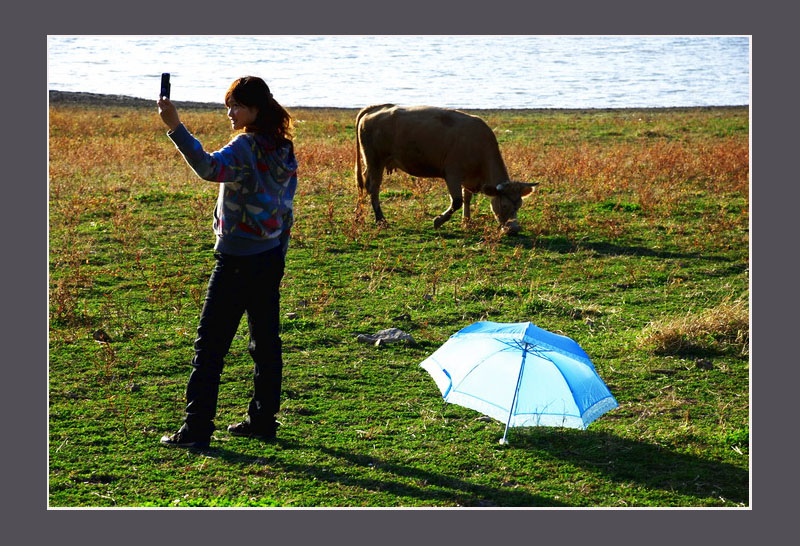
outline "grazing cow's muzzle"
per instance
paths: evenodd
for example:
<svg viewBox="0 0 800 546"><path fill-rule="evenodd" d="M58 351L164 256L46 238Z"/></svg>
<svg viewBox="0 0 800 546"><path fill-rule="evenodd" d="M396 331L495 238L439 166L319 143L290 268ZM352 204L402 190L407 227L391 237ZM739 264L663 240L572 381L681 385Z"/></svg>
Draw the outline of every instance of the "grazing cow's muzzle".
<svg viewBox="0 0 800 546"><path fill-rule="evenodd" d="M494 215L500 227L504 232L512 234L518 233L521 229L516 219L517 213L522 203L522 198L512 195L500 194L493 198L491 205Z"/></svg>
<svg viewBox="0 0 800 546"><path fill-rule="evenodd" d="M518 234L521 230L521 226L516 219L511 219L513 220L508 220L502 228L504 232L510 235L514 235Z"/></svg>

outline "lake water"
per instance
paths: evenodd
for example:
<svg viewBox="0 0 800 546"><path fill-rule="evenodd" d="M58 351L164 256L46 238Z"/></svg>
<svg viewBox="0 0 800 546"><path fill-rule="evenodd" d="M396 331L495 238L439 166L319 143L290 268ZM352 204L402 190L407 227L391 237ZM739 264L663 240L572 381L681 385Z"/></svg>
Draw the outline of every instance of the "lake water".
<svg viewBox="0 0 800 546"><path fill-rule="evenodd" d="M178 36L48 36L48 89L124 95L156 99L161 72L172 72L172 97L176 100L221 102L225 91L233 79L248 74L261 76L268 82L276 99L286 106L360 107L374 103L423 104L460 108L599 108L750 105L750 38L746 36L605 36Z"/></svg>

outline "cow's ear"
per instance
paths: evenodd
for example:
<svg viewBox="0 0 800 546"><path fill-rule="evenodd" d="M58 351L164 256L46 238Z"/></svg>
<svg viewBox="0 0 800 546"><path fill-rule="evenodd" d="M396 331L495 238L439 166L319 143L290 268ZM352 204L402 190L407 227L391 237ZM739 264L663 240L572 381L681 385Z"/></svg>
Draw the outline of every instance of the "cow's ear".
<svg viewBox="0 0 800 546"><path fill-rule="evenodd" d="M533 187L529 187L531 186L522 188L521 193L521 197L524 197L532 193L533 189Z"/></svg>
<svg viewBox="0 0 800 546"><path fill-rule="evenodd" d="M483 185L481 189L481 192L488 196L492 196L492 197L496 196L500 193L497 188L496 186Z"/></svg>

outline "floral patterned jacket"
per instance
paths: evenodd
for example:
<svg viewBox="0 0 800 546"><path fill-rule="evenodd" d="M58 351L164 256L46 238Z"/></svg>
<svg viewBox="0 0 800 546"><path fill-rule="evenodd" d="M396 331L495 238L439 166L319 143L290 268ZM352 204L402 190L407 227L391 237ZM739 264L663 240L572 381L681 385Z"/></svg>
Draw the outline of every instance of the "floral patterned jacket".
<svg viewBox="0 0 800 546"><path fill-rule="evenodd" d="M255 254L283 244L285 252L293 219L292 205L297 183L297 165L292 142L287 140L277 144L274 139L255 133L243 133L236 135L224 148L208 154L197 139L182 124L168 134L193 171L204 180L220 183L220 189L214 213L213 228L217 238L215 249L223 253L240 255Z"/></svg>

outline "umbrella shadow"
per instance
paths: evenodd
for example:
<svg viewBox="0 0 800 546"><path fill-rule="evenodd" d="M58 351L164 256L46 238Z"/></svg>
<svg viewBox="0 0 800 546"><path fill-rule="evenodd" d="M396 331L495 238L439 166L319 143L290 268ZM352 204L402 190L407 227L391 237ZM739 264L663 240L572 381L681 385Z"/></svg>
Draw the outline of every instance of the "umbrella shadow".
<svg viewBox="0 0 800 546"><path fill-rule="evenodd" d="M567 429L527 429L523 432L518 429L512 440L512 447L547 452L550 456L604 475L617 482L633 482L649 489L657 489L698 498L721 498L738 503L749 504L749 471L734 465L671 450L664 447L640 441L623 438L604 432L582 431Z"/></svg>
<svg viewBox="0 0 800 546"><path fill-rule="evenodd" d="M242 454L224 447L212 447L201 450L204 455L221 459L232 464L244 466L268 462L272 469L298 475L305 475L316 480L357 488L367 491L378 491L390 493L400 499L413 498L435 504L452 504L477 507L510 506L525 507L562 507L567 505L556 500L509 488L482 485L449 475L432 472L366 455L362 455L316 445L302 445L292 441L280 439L273 445L285 450L311 449L344 461L358 470L352 474L330 469L328 465L309 465L276 458L268 455L258 456ZM367 477L374 473L375 477Z"/></svg>

